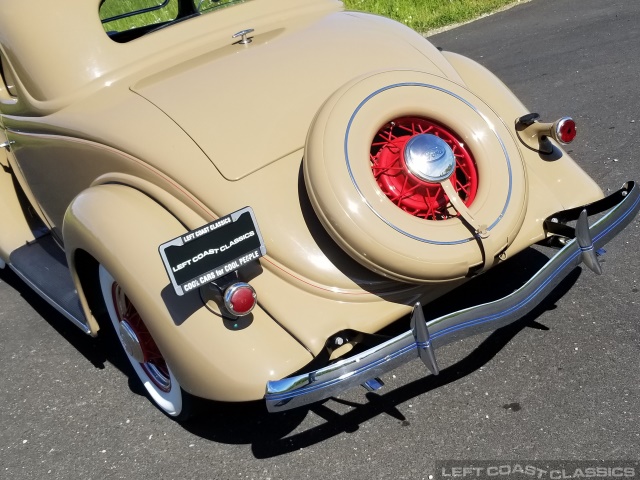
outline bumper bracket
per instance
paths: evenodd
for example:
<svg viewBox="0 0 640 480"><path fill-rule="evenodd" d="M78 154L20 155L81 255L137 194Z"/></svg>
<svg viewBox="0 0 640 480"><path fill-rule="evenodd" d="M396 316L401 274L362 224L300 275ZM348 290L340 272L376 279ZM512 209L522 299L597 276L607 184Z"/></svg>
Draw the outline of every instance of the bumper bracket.
<svg viewBox="0 0 640 480"><path fill-rule="evenodd" d="M439 375L439 370L435 356L435 351L431 342L428 326L425 319L421 303L417 302L414 307L411 319L411 329L413 333L418 352L419 357L433 375Z"/></svg>

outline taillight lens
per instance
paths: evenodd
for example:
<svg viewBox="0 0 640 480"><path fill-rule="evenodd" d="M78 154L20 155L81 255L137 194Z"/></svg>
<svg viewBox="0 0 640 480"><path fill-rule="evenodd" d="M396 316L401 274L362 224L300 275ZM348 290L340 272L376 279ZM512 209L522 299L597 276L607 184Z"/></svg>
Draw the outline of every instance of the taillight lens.
<svg viewBox="0 0 640 480"><path fill-rule="evenodd" d="M232 285L225 290L224 297L225 306L230 313L235 316L244 316L250 314L257 302L257 294L251 285L241 282L239 282Z"/></svg>
<svg viewBox="0 0 640 480"><path fill-rule="evenodd" d="M568 117L564 117L556 122L554 131L556 140L563 144L568 144L572 142L576 136L576 123L572 118Z"/></svg>

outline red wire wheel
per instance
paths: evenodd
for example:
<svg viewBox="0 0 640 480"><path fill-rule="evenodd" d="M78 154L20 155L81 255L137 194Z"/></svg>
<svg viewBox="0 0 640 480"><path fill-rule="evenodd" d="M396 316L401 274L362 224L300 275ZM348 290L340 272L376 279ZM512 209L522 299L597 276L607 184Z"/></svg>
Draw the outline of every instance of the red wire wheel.
<svg viewBox="0 0 640 480"><path fill-rule="evenodd" d="M154 403L167 415L179 421L186 420L191 414L189 395L184 392L171 370L143 319L123 287L109 272L104 266L100 264L98 273L100 288L105 304L108 316L120 344L136 375Z"/></svg>
<svg viewBox="0 0 640 480"><path fill-rule="evenodd" d="M136 309L117 282L113 282L112 289L112 296L117 315L120 322L126 322L126 325L132 330L134 335L137 340L143 358L140 365L153 383L161 390L167 392L171 390L171 380L167 364L158 347Z"/></svg>
<svg viewBox="0 0 640 480"><path fill-rule="evenodd" d="M443 220L458 216L450 207L450 201L440 183L432 183L424 181L411 173L404 159L405 147L408 141L418 135L425 134L435 135L445 141L452 150L456 160L455 170L451 177L452 183L458 195L466 206L470 206L476 197L478 186L478 173L475 161L463 142L450 130L438 123L422 117L400 117L383 126L377 133L371 145L371 168L377 183L386 196L398 207L411 215L429 220Z"/></svg>

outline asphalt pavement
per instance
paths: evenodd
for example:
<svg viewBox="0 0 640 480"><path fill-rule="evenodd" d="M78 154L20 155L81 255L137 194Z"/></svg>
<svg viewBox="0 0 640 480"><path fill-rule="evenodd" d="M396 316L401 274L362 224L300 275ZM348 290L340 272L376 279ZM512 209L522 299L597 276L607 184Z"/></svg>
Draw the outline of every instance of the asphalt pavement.
<svg viewBox="0 0 640 480"><path fill-rule="evenodd" d="M127 377L106 358L101 343L84 336L6 270L0 273L0 479L319 479L426 479L434 473L435 460L640 459L640 219L607 246L602 277L578 268L540 309L519 323L486 336L469 339L437 351L442 375L427 377L420 361L408 364L385 377L386 387L373 395L357 389L311 408L270 416L260 404L236 406L209 404L201 418L181 426L155 409L135 386L129 387ZM429 38L437 46L469 56L491 69L534 111L551 120L569 114L576 119L580 133L570 148L572 156L609 192L629 179L640 180L640 3L635 0L533 0L503 12ZM499 288L505 278L511 282L542 261L533 253L481 283ZM450 297L433 308L445 308L458 300ZM466 297L477 293L473 286L459 295Z"/></svg>

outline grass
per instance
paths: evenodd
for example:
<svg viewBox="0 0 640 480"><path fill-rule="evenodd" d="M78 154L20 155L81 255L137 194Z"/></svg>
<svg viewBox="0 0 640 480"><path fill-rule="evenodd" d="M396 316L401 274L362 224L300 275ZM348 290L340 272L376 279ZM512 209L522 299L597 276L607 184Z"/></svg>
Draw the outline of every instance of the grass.
<svg viewBox="0 0 640 480"><path fill-rule="evenodd" d="M490 13L517 0L344 0L346 9L370 12L389 17L403 23L419 32L424 33L430 30L470 20L483 14ZM173 19L177 11L177 0L169 0L167 6L156 11L112 22L105 24L105 29L119 31ZM148 7L152 5L162 3L163 0L106 0L101 9L101 18L107 18L125 12ZM218 2L210 0L203 0L203 9L234 3L234 0L223 0Z"/></svg>
<svg viewBox="0 0 640 480"><path fill-rule="evenodd" d="M106 31L122 31L147 25L154 24L174 19L177 15L177 0L170 0L166 6L154 11L102 24ZM165 0L106 0L102 5L100 9L100 16L101 20L107 19L125 13L147 8L156 5L162 4Z"/></svg>
<svg viewBox="0 0 640 480"><path fill-rule="evenodd" d="M343 0L347 9L371 12L392 18L405 24L415 30L422 33L449 25L467 21L484 14L489 13L514 2L514 0Z"/></svg>
<svg viewBox="0 0 640 480"><path fill-rule="evenodd" d="M124 13L160 6L161 7L149 12L109 22L104 24L105 30L110 31L121 31L143 26L174 20L177 15L178 9L178 0L105 0L100 9L100 19L106 19L111 18ZM223 8L243 0L194 0L194 5L199 6L200 12L206 12L207 10Z"/></svg>

